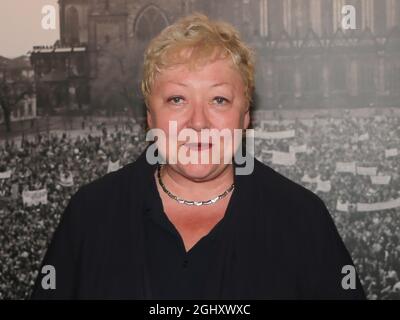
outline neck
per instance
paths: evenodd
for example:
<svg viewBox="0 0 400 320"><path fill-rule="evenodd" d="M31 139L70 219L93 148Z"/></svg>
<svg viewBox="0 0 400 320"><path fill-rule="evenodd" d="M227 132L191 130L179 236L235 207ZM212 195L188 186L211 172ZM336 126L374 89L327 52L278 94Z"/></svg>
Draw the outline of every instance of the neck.
<svg viewBox="0 0 400 320"><path fill-rule="evenodd" d="M229 164L220 172L216 176L206 180L196 181L185 176L175 170L168 165L165 165L161 171L161 177L167 189L172 193L182 198L199 201L206 200L213 198L222 193L230 187L234 181L234 168L232 164Z"/></svg>

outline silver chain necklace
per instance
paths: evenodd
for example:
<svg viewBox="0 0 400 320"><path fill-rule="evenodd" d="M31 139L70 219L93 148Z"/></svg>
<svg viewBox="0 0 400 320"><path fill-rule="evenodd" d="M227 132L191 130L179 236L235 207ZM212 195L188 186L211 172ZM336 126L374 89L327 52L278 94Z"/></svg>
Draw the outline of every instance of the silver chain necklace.
<svg viewBox="0 0 400 320"><path fill-rule="evenodd" d="M224 198L231 192L234 190L234 183L226 190L223 193L212 199L204 201L197 201L187 200L180 198L173 194L167 189L162 180L160 172L161 172L161 165L159 165L157 169L157 173L158 181L164 192L172 199L176 201L181 204L189 205L194 206L192 205L198 206L209 205L214 204L220 200Z"/></svg>

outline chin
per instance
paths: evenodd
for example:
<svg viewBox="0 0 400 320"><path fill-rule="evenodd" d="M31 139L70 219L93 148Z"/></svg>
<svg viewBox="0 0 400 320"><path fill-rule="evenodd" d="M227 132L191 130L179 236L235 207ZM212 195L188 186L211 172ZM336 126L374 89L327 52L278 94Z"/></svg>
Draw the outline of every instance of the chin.
<svg viewBox="0 0 400 320"><path fill-rule="evenodd" d="M212 179L224 170L225 165L217 164L176 164L176 170L187 178L196 181L204 181Z"/></svg>

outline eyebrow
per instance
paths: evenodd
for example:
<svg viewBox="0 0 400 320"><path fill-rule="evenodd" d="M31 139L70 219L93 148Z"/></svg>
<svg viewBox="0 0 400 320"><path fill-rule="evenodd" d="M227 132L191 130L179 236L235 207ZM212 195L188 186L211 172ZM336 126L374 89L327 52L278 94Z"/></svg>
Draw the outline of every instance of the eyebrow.
<svg viewBox="0 0 400 320"><path fill-rule="evenodd" d="M226 85L231 85L229 83L225 82L220 82L222 83L217 83L211 86L212 87L216 87Z"/></svg>
<svg viewBox="0 0 400 320"><path fill-rule="evenodd" d="M229 83L225 82L219 82L221 83L217 83L210 86L211 88L225 85L230 85ZM171 81L169 82L180 86L186 87L188 86L184 83L173 81Z"/></svg>

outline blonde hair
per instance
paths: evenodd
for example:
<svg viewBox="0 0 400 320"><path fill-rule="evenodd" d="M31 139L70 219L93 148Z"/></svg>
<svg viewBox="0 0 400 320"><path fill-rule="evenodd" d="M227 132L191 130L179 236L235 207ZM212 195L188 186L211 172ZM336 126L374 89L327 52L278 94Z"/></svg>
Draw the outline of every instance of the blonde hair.
<svg viewBox="0 0 400 320"><path fill-rule="evenodd" d="M173 24L167 27L156 37L150 42L145 52L144 56L143 77L141 83L141 89L147 106L152 86L154 83L156 75L164 69L179 64L185 64L192 69L198 64L210 62L210 59L226 58L229 55L241 75L245 86L245 95L249 105L252 101L252 97L255 85L254 74L254 51L244 43L240 38L239 32L230 24L220 21L211 21L206 15L199 13L195 13L180 19ZM183 56L181 52L185 49L192 49L189 56Z"/></svg>

